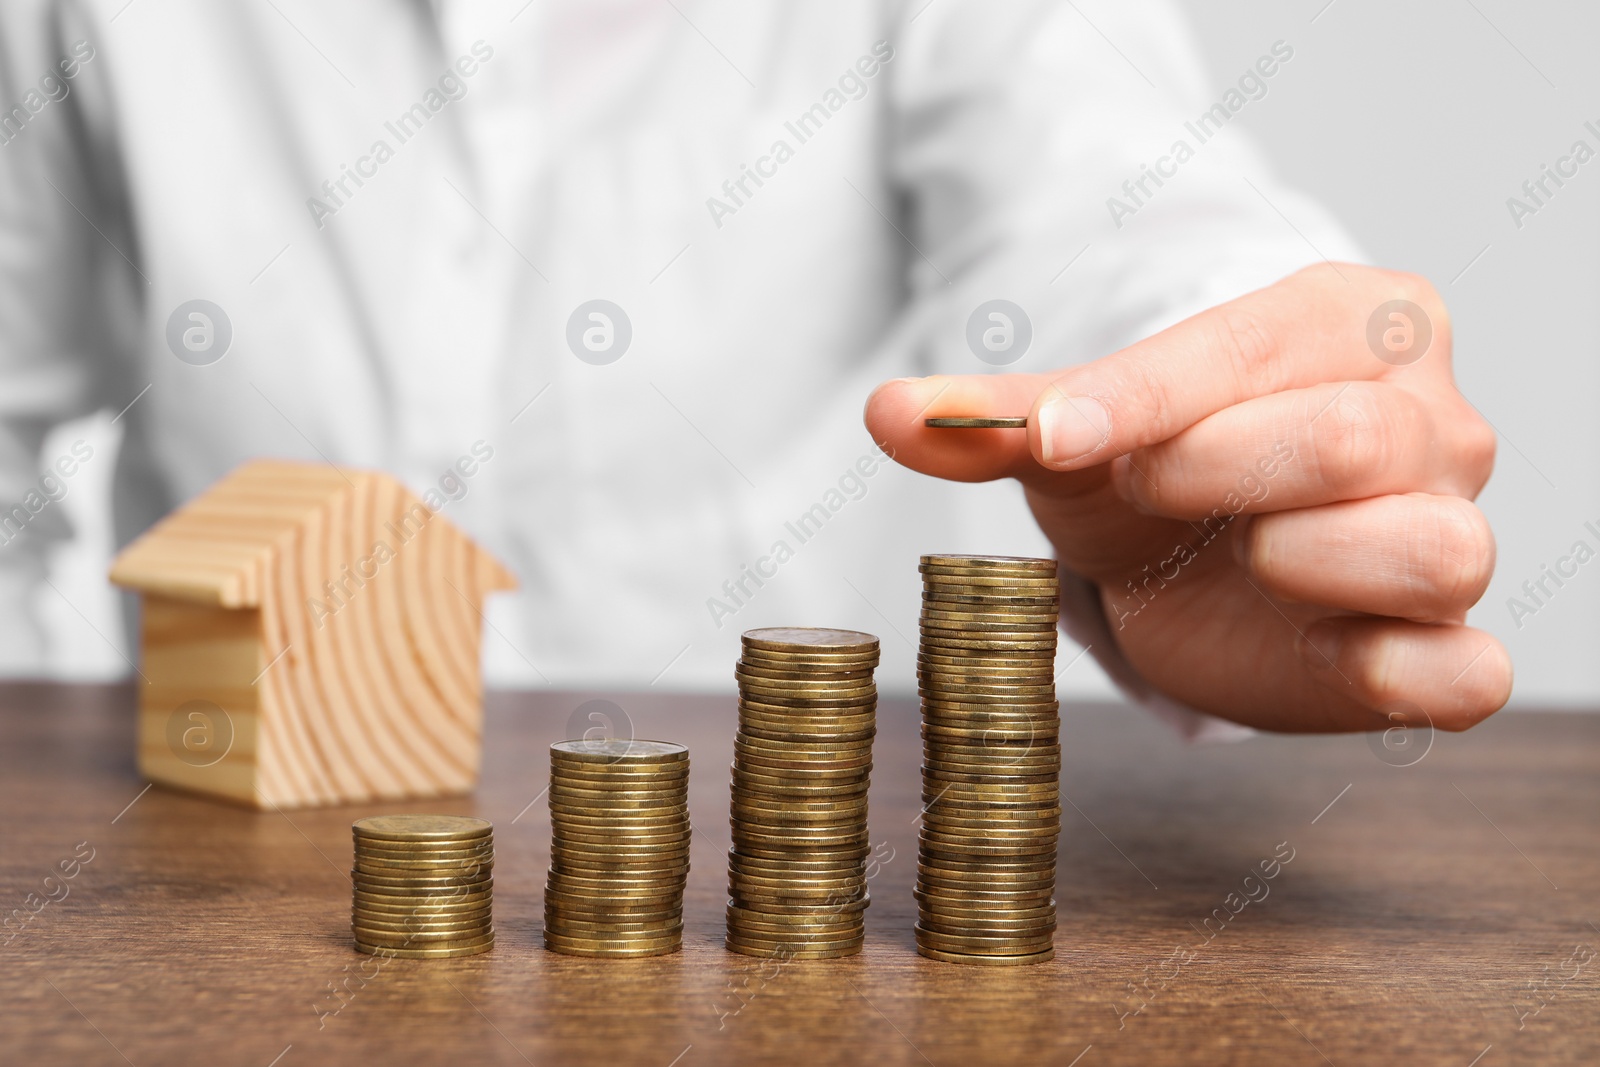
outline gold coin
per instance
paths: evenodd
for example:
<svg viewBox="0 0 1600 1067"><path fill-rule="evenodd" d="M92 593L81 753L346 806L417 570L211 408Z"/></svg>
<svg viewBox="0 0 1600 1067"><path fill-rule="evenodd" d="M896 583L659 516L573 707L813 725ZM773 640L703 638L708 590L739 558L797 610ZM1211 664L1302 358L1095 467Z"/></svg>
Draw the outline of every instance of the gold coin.
<svg viewBox="0 0 1600 1067"><path fill-rule="evenodd" d="M948 893L985 894L992 898L1048 897L1053 894L1055 879L1053 870L1024 880L1020 878L1002 879L976 872L946 872L935 869L922 868L918 870L917 887L930 895L937 896ZM1043 903L1042 899L1033 899L1026 902L1028 907Z"/></svg>
<svg viewBox="0 0 1600 1067"><path fill-rule="evenodd" d="M609 887L615 891L681 886L689 868L688 861L679 860L668 866L632 862L602 866L606 862L603 858L592 864L573 863L567 862L568 857L561 857L553 860L548 872L551 877L564 879L576 885L591 883L596 889Z"/></svg>
<svg viewBox="0 0 1600 1067"><path fill-rule="evenodd" d="M1054 654L1056 650L1056 635L1049 633L1035 637L1003 637L997 633L971 633L966 637L956 637L924 629L919 631L923 647L935 653L966 649L983 653L990 651L1019 651L1023 650Z"/></svg>
<svg viewBox="0 0 1600 1067"><path fill-rule="evenodd" d="M855 763L872 760L872 747L870 741L836 742L826 740L819 743L774 741L746 735L741 732L735 736L735 754L771 762L788 761L821 765Z"/></svg>
<svg viewBox="0 0 1600 1067"><path fill-rule="evenodd" d="M660 814L649 812L606 811L591 809L587 812L565 809L553 813L552 827L586 833L606 832L611 831L661 834L689 828L686 804L683 810Z"/></svg>
<svg viewBox="0 0 1600 1067"><path fill-rule="evenodd" d="M730 902L739 906L760 910L782 909L786 913L813 912L826 914L839 905L853 903L866 898L860 889L848 892L838 890L825 894L804 895L794 894L780 895L774 892L760 892L742 888L732 888L730 892Z"/></svg>
<svg viewBox="0 0 1600 1067"><path fill-rule="evenodd" d="M863 782L858 790L841 795L818 794L808 795L780 795L759 784L748 784L732 781L730 775L730 790L733 803L754 808L774 809L781 812L846 814L862 810L868 802L867 789L868 783Z"/></svg>
<svg viewBox="0 0 1600 1067"><path fill-rule="evenodd" d="M586 770L569 772L565 769L551 768L550 784L559 784L574 788L606 791L610 792L683 790L687 786L688 775L683 773L667 775L641 773L630 770ZM596 768L602 765L588 765Z"/></svg>
<svg viewBox="0 0 1600 1067"><path fill-rule="evenodd" d="M870 741L858 741L839 743L826 739L820 742L788 743L750 737L739 731L735 737L734 755L737 761L745 761L787 769L805 770L814 768L839 770L870 765L873 753Z"/></svg>
<svg viewBox="0 0 1600 1067"><path fill-rule="evenodd" d="M362 928L353 934L357 942L368 945L401 948L411 947L430 948L469 948L493 938L493 928L486 928L482 931L464 935L449 933L439 935L429 934L393 933Z"/></svg>
<svg viewBox="0 0 1600 1067"><path fill-rule="evenodd" d="M834 821L820 822L798 821L779 821L775 819L730 818L730 824L736 835L750 835L782 841L786 840L798 845L841 836L855 837L865 835L867 828L865 818L855 817Z"/></svg>
<svg viewBox="0 0 1600 1067"><path fill-rule="evenodd" d="M831 857L806 857L789 860L774 860L751 857L730 850L729 857L730 869L757 877L770 878L792 877L797 879L816 878L824 879L837 878L864 877L866 865L858 860L836 860Z"/></svg>
<svg viewBox="0 0 1600 1067"><path fill-rule="evenodd" d="M961 569L1002 570L1033 574L1056 575L1058 566L1057 561L1051 558L969 553L928 553L920 556L919 567L948 567Z"/></svg>
<svg viewBox="0 0 1600 1067"><path fill-rule="evenodd" d="M351 868L352 878L366 879L372 877L387 879L406 879L419 877L431 879L443 879L454 884L470 884L480 876L492 874L493 863L483 863L471 867L455 869L432 866L413 868L368 863L358 858Z"/></svg>
<svg viewBox="0 0 1600 1067"><path fill-rule="evenodd" d="M657 949L681 944L683 930L680 923L674 926L640 929L608 930L599 925L566 925L547 924L544 931L563 946L584 946L590 948L622 948L643 949L653 947ZM552 948L548 942L545 947Z"/></svg>
<svg viewBox="0 0 1600 1067"><path fill-rule="evenodd" d="M492 891L454 892L421 891L408 894L394 891L376 892L368 890L357 884L352 893L353 901L363 904L376 904L423 909L467 908L480 905L486 905L492 900Z"/></svg>
<svg viewBox="0 0 1600 1067"><path fill-rule="evenodd" d="M396 948L368 945L356 940L354 946L357 951L387 958L423 959L432 958L454 958L474 955L489 951L493 946L492 934L487 940L477 945L462 947Z"/></svg>
<svg viewBox="0 0 1600 1067"><path fill-rule="evenodd" d="M1059 832L1061 824L1059 811L1043 819L1025 820L1012 817L978 818L966 818L930 810L922 815L922 824L945 833L1010 834L1049 834L1053 839Z"/></svg>
<svg viewBox="0 0 1600 1067"><path fill-rule="evenodd" d="M549 790L550 794L570 797L576 800L592 800L603 803L644 803L667 806L685 802L686 794L686 783L670 784L647 788L642 785L619 783L609 786L592 787L568 782L560 779L552 779Z"/></svg>
<svg viewBox="0 0 1600 1067"><path fill-rule="evenodd" d="M354 837L354 849L357 854L408 860L419 859L459 860L494 855L493 837L484 838L457 846L433 842L411 844Z"/></svg>
<svg viewBox="0 0 1600 1067"><path fill-rule="evenodd" d="M927 605L952 605L951 610L985 610L990 608L1021 611L1050 612L1057 610L1059 597L1050 592L1026 595L992 594L977 588L968 591L958 591L949 586L927 586L922 593L922 604Z"/></svg>
<svg viewBox="0 0 1600 1067"><path fill-rule="evenodd" d="M919 839L920 854L931 864L936 864L941 859L957 860L980 858L1002 859L1032 857L1055 857L1057 849L1053 835L1041 843L996 843L994 839L973 838L965 839L936 834L924 828Z"/></svg>
<svg viewBox="0 0 1600 1067"><path fill-rule="evenodd" d="M653 875L602 874L554 865L547 872L551 885L559 884L575 891L622 893L630 892L661 893L681 890L684 883L684 874Z"/></svg>
<svg viewBox="0 0 1600 1067"><path fill-rule="evenodd" d="M760 665L737 664L735 668L735 680L757 687L770 688L785 692L819 693L876 692L873 671L835 672L780 670Z"/></svg>
<svg viewBox="0 0 1600 1067"><path fill-rule="evenodd" d="M452 923L423 923L390 922L362 914L352 915L352 928L356 938L373 943L381 943L385 935L415 936L415 940L437 940L447 938L458 939L480 933L492 927L492 918Z"/></svg>
<svg viewBox="0 0 1600 1067"><path fill-rule="evenodd" d="M879 639L874 635L858 631L815 627L770 627L748 630L741 635L742 647L749 649L758 649L780 653L788 651L829 652L859 654L875 651L879 648Z"/></svg>
<svg viewBox="0 0 1600 1067"><path fill-rule="evenodd" d="M1051 945L1053 931L1022 937L1000 936L950 935L928 930L919 923L913 926L917 939L947 951L959 951L977 954L1021 955L1041 951Z"/></svg>
<svg viewBox="0 0 1600 1067"><path fill-rule="evenodd" d="M813 728L802 734L781 725L768 726L757 723L743 722L740 726L740 736L753 736L776 741L803 739L808 741L833 740L844 742L868 741L876 734L875 726L869 725L864 728L830 729L825 730Z"/></svg>
<svg viewBox="0 0 1600 1067"><path fill-rule="evenodd" d="M810 907L770 904L754 907L730 901L727 907L727 918L730 923L737 923L747 929L765 926L778 928L774 932L780 934L804 930L829 932L846 927L858 928L863 921L863 914L871 899L863 898L855 901L816 905Z"/></svg>
<svg viewBox="0 0 1600 1067"><path fill-rule="evenodd" d="M736 804L732 808L732 822L745 823L773 831L788 827L811 828L858 829L865 825L866 809L865 803L856 813L791 813Z"/></svg>
<svg viewBox="0 0 1600 1067"><path fill-rule="evenodd" d="M988 429L1010 429L1025 428L1027 424L1027 416L1014 417L940 416L924 418L924 423L927 428Z"/></svg>
<svg viewBox="0 0 1600 1067"><path fill-rule="evenodd" d="M978 920L992 916L1009 921L1037 920L1056 917L1054 902L1030 907L1016 907L1005 901L985 900L980 903L944 900L924 893L915 894L918 901L919 911L924 916L932 915L941 917L943 921L960 920Z"/></svg>
<svg viewBox="0 0 1600 1067"><path fill-rule="evenodd" d="M875 701L844 703L837 706L807 705L799 701L787 701L780 699L757 700L746 695L741 697L739 704L739 723L742 728L754 721L770 727L790 727L796 741L807 741L806 734L818 728L837 730L870 728L875 723Z"/></svg>
<svg viewBox="0 0 1600 1067"><path fill-rule="evenodd" d="M683 892L680 888L648 895L619 893L601 894L597 891L569 892L551 884L547 886L545 895L547 908L552 907L569 914L586 913L619 917L624 915L657 916L682 909Z"/></svg>
<svg viewBox="0 0 1600 1067"><path fill-rule="evenodd" d="M615 927L614 934L626 935L636 927L642 936L650 936L655 932L682 928L682 909L672 912L650 913L629 912L615 913L603 911L562 911L546 908L545 928L563 934L582 936L587 934L604 932L605 927Z"/></svg>
<svg viewBox="0 0 1600 1067"><path fill-rule="evenodd" d="M770 653L746 648L738 661L739 666L750 668L764 668L781 671L798 672L841 672L874 671L880 662L876 653L869 656L842 656L827 654L790 654Z"/></svg>
<svg viewBox="0 0 1600 1067"><path fill-rule="evenodd" d="M552 862L558 865L577 864L585 866L600 864L621 870L656 868L663 866L675 867L688 861L690 850L688 842L667 846L629 847L609 845L603 847L557 842L552 847Z"/></svg>
<svg viewBox="0 0 1600 1067"><path fill-rule="evenodd" d="M764 843L748 841L734 844L742 854L777 860L783 860L797 857L808 858L822 854L843 859L863 859L872 852L870 843L855 843L847 845L832 845L824 848L808 845L770 847Z"/></svg>
<svg viewBox="0 0 1600 1067"><path fill-rule="evenodd" d="M989 889L996 895L1035 893L1052 890L1055 884L1054 861L1047 857L1040 867L1032 870L1016 867L1005 870L973 870L952 866L941 866L938 860L925 861L918 864L918 884L931 894L946 890L982 892Z"/></svg>
<svg viewBox="0 0 1600 1067"><path fill-rule="evenodd" d="M817 680L780 680L755 677L736 671L736 683L741 695L750 694L759 699L785 698L855 703L864 703L876 698L878 691L873 679L858 680L847 684Z"/></svg>
<svg viewBox="0 0 1600 1067"><path fill-rule="evenodd" d="M817 937L802 935L769 937L730 928L723 943L735 951L757 956L752 950L773 955L787 955L795 960L825 960L831 955L854 955L866 941L866 930L847 937Z"/></svg>
<svg viewBox="0 0 1600 1067"><path fill-rule="evenodd" d="M553 840L573 849L602 850L613 846L626 849L645 848L673 848L687 844L691 840L692 830L685 830L662 835L646 835L608 832L589 834L576 833L564 828L553 835Z"/></svg>
<svg viewBox="0 0 1600 1067"><path fill-rule="evenodd" d="M836 915L829 910L820 908L814 910L814 914L782 913L747 915L734 915L734 908L730 906L727 921L729 930L741 936L779 941L801 937L817 940L845 940L859 936L864 932L864 918L860 911Z"/></svg>
<svg viewBox="0 0 1600 1067"><path fill-rule="evenodd" d="M943 962L958 963L986 966L1008 966L1025 965L1048 961L1054 957L1054 947L1042 952L1021 956L982 956L948 952L927 946L919 942L917 946L918 953L924 957Z"/></svg>
<svg viewBox="0 0 1600 1067"><path fill-rule="evenodd" d="M997 613L960 613L932 610L925 607L919 618L919 627L924 631L938 633L986 635L993 634L1053 633L1060 622L1053 616L1004 615Z"/></svg>
<svg viewBox="0 0 1600 1067"><path fill-rule="evenodd" d="M962 877L987 879L998 888L1021 882L1054 878L1055 858L1048 852L1008 856L984 856L961 852L953 852L942 855L930 852L918 856L918 872L943 877Z"/></svg>
<svg viewBox="0 0 1600 1067"><path fill-rule="evenodd" d="M683 913L681 900L650 903L615 902L604 899L584 899L580 901L561 899L547 899L545 903L546 916L559 916L563 921L630 923L665 922L680 919Z"/></svg>
<svg viewBox="0 0 1600 1067"><path fill-rule="evenodd" d="M997 685L963 681L948 681L933 679L926 679L918 683L917 691L920 697L934 703L947 699L967 703L997 703L1046 704L1055 702L1057 698L1056 686L1050 681L1035 685Z"/></svg>
<svg viewBox="0 0 1600 1067"><path fill-rule="evenodd" d="M568 942L554 943L547 936L545 946L549 950L564 955L593 958L642 958L674 953L681 950L681 939L665 947L657 948L623 948L588 946Z"/></svg>
<svg viewBox="0 0 1600 1067"><path fill-rule="evenodd" d="M875 668L863 666L852 669L836 669L798 664L786 668L773 666L763 663L740 661L735 668L735 677L762 680L766 683L809 682L835 684L850 686L861 685L872 681Z"/></svg>
<svg viewBox="0 0 1600 1067"><path fill-rule="evenodd" d="M922 566L918 570L925 590L992 593L996 589L1007 589L1010 595L1059 596L1060 583L1056 577L988 569L964 570L959 568Z"/></svg>
<svg viewBox="0 0 1600 1067"><path fill-rule="evenodd" d="M732 871L730 875L730 885L742 890L780 895L788 894L818 896L842 891L851 892L863 889L866 880L861 875L851 875L835 878L808 878L803 881L792 877L765 877L742 871Z"/></svg>
<svg viewBox="0 0 1600 1067"><path fill-rule="evenodd" d="M438 892L447 892L458 889L468 892L492 888L492 877L487 871L469 878L446 878L401 876L397 877L382 876L359 870L351 870L352 880L358 887L379 891L408 890Z"/></svg>
<svg viewBox="0 0 1600 1067"><path fill-rule="evenodd" d="M673 743L642 739L597 739L558 741L550 746L552 758L578 763L605 764L625 763L630 765L639 764L670 763L689 760L689 753L685 746Z"/></svg>
<svg viewBox="0 0 1600 1067"><path fill-rule="evenodd" d="M360 819L351 825L355 838L376 841L407 842L433 842L440 841L463 842L491 836L493 824L485 820L463 816L418 814L376 816Z"/></svg>
<svg viewBox="0 0 1600 1067"><path fill-rule="evenodd" d="M767 760L736 748L734 761L730 766L752 774L821 784L830 780L868 776L873 766L870 757L834 763L817 760Z"/></svg>
<svg viewBox="0 0 1600 1067"><path fill-rule="evenodd" d="M993 750L962 751L949 746L929 745L923 761L923 769L1002 776L1046 774L1060 771L1061 759L1059 752L1050 752L1043 745L1030 752L1024 750L1015 755Z"/></svg>
<svg viewBox="0 0 1600 1067"><path fill-rule="evenodd" d="M919 664L917 674L919 687L934 690L946 690L953 686L964 685L1006 688L1037 688L1054 685L1053 664L1041 661L1040 668L1002 668L990 670L977 665L939 667ZM1047 700L1055 699L1053 693Z"/></svg>
<svg viewBox="0 0 1600 1067"><path fill-rule="evenodd" d="M664 806L632 806L617 804L599 804L562 798L552 798L548 803L552 816L552 824L579 825L580 821L608 825L643 825L653 822L669 825L672 821L687 819L688 807L686 802Z"/></svg>
<svg viewBox="0 0 1600 1067"><path fill-rule="evenodd" d="M383 925L395 926L416 921L422 923L488 923L493 917L494 907L478 907L460 912L414 912L404 909L388 909L367 904L354 904L350 909L351 915L361 915L366 920Z"/></svg>
<svg viewBox="0 0 1600 1067"><path fill-rule="evenodd" d="M780 850L786 851L826 849L844 852L865 844L869 840L865 826L858 832L851 830L831 830L809 832L808 828L787 826L777 831L770 831L765 828L735 824L732 834L733 840L741 850L763 849L776 852Z"/></svg>
<svg viewBox="0 0 1600 1067"><path fill-rule="evenodd" d="M610 850L590 852L558 847L552 851L552 865L568 871L589 871L601 876L612 874L642 878L654 875L664 876L687 870L690 859L690 849L686 846L671 851L651 852L623 852Z"/></svg>
<svg viewBox="0 0 1600 1067"><path fill-rule="evenodd" d="M807 770L753 767L736 761L730 767L734 782L753 790L765 791L769 790L816 789L847 792L865 788L870 780L870 766L838 769L818 768Z"/></svg>
<svg viewBox="0 0 1600 1067"><path fill-rule="evenodd" d="M1015 909L1028 909L1044 906L1053 899L1053 889L1030 886L1014 889L985 884L944 885L924 884L920 881L913 887L913 896L920 902L937 901L948 907L977 907L988 906L995 901L1007 902L1005 906Z"/></svg>
<svg viewBox="0 0 1600 1067"><path fill-rule="evenodd" d="M753 957L797 961L835 959L859 954L864 943L860 940L837 947L809 947L798 950L792 946L761 946L741 943L731 936L725 940L725 946L729 951Z"/></svg>

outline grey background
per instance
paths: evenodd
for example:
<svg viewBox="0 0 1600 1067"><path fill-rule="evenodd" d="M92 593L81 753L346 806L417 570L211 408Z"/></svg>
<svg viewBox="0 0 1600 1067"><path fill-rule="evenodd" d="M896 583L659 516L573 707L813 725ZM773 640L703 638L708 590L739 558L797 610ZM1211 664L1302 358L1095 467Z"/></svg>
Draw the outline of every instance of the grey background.
<svg viewBox="0 0 1600 1067"><path fill-rule="evenodd" d="M1569 0L1532 3L1509 0L1232 0L1188 6L1218 94L1279 38L1297 50L1263 99L1246 108L1223 135L1255 137L1284 178L1331 205L1376 262L1431 277L1454 311L1456 369L1464 392L1501 433L1498 469L1481 501L1500 539L1496 581L1471 618L1506 641L1519 670L1515 706L1594 706L1600 698L1600 558L1588 564L1519 629L1506 602L1581 537L1600 550L1600 537L1583 529L1587 520L1600 529L1600 443L1593 412L1600 389L1600 360L1596 360L1600 159L1592 161L1518 230L1505 201L1581 137L1600 152L1600 140L1582 124L1600 121L1600 76L1591 53L1600 37L1600 5ZM87 466L65 501L79 540L56 556L53 579L64 596L48 590L40 605L52 629L52 668L64 677L107 678L127 673L113 595L102 580L110 541L102 506L110 457ZM1104 692L1092 671L1074 672L1063 691ZM83 428L69 426L45 449L59 455ZM98 443L115 438L103 414L90 438ZM1137 43L1121 42L1137 63Z"/></svg>

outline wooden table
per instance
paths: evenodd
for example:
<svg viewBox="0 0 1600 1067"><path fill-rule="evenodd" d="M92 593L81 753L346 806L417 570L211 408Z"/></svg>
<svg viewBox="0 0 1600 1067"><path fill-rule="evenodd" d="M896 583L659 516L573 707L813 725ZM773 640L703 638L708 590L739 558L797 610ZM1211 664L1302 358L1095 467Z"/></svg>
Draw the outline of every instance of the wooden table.
<svg viewBox="0 0 1600 1067"><path fill-rule="evenodd" d="M866 952L850 960L774 965L728 953L721 944L728 773L735 715L732 698L613 694L640 736L682 740L693 750L696 835L683 953L640 962L584 961L540 948L543 874L548 858L547 743L565 736L578 695L500 694L490 700L484 784L473 799L262 815L142 785L133 768L133 700L128 688L0 686L0 809L4 812L0 902L13 912L4 962L0 1060L11 1063L248 1065L558 1063L695 1067L705 1063L912 1064L1425 1064L1600 1063L1600 819L1600 716L1508 713L1465 735L1438 734L1420 762L1379 758L1365 737L1259 738L1233 746L1188 747L1134 708L1086 705L1067 709L1057 959L1031 968L983 969L921 960L912 945L919 742L913 705L887 701L881 709L871 818L874 838L894 851L873 882ZM476 813L497 823L496 949L457 961L374 961L349 947L349 823L360 815L405 809ZM77 875L48 885L59 898L16 925L61 860Z"/></svg>

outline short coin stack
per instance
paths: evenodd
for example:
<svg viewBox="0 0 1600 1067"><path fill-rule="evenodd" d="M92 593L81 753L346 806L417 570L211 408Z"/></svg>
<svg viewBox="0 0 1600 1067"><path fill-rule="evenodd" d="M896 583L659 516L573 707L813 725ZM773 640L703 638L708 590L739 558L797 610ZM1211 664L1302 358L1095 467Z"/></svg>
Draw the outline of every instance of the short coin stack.
<svg viewBox="0 0 1600 1067"><path fill-rule="evenodd" d="M352 926L356 949L365 953L406 958L468 957L493 947L492 894L493 843L491 823L477 818L440 815L390 815L361 819L352 825L354 846Z"/></svg>
<svg viewBox="0 0 1600 1067"><path fill-rule="evenodd" d="M1059 825L1059 712L1053 676L1058 606L1057 566L1053 560L930 554L921 560L924 588L918 672L923 714L923 813L919 845L917 946L922 955L944 961L999 965L1039 962L1053 957L1055 860Z"/></svg>
<svg viewBox="0 0 1600 1067"><path fill-rule="evenodd" d="M810 959L842 957L859 952L864 940L864 911L868 904L865 869L868 851L867 798L876 707L874 671L879 659L879 639L857 631L805 628L769 628L745 632L736 673L740 692L739 725L732 768L732 838L726 945L731 950L752 956Z"/></svg>
<svg viewBox="0 0 1600 1067"><path fill-rule="evenodd" d="M676 951L681 947L683 891L687 875L692 832L687 803L689 755L685 746L660 741L609 739L563 741L552 745L549 799L553 827L552 854L545 899L544 947L568 955L617 958L653 956Z"/></svg>

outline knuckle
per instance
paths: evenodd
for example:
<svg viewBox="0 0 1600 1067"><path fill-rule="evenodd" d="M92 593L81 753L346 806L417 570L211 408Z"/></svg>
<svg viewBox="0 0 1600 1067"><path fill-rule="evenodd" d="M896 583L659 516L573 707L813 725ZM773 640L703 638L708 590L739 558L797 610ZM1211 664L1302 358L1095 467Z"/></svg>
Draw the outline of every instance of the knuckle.
<svg viewBox="0 0 1600 1067"><path fill-rule="evenodd" d="M1446 615L1465 610L1477 602L1486 590L1494 570L1496 551L1493 534L1483 513L1468 501L1454 498L1434 499L1426 509L1410 539L1409 568L1417 594L1419 615Z"/></svg>
<svg viewBox="0 0 1600 1067"><path fill-rule="evenodd" d="M1429 279L1419 274L1397 271L1381 271L1383 287L1392 294L1387 299L1406 299L1424 310L1431 324L1436 343L1448 354L1452 331L1450 311L1441 294Z"/></svg>
<svg viewBox="0 0 1600 1067"><path fill-rule="evenodd" d="M1318 477L1324 486L1341 496L1367 489L1393 468L1400 458L1400 434L1393 418L1384 409L1377 395L1362 383L1351 383L1311 424L1311 452Z"/></svg>
<svg viewBox="0 0 1600 1067"><path fill-rule="evenodd" d="M1498 445L1498 436L1490 424L1474 410L1469 408L1467 414L1460 422L1461 438L1457 451L1470 492L1474 495L1481 490L1493 471Z"/></svg>
<svg viewBox="0 0 1600 1067"><path fill-rule="evenodd" d="M1260 392L1278 390L1282 376L1281 349L1276 330L1260 312L1237 306L1221 308L1214 326L1212 341L1232 369L1241 395L1253 395Z"/></svg>

